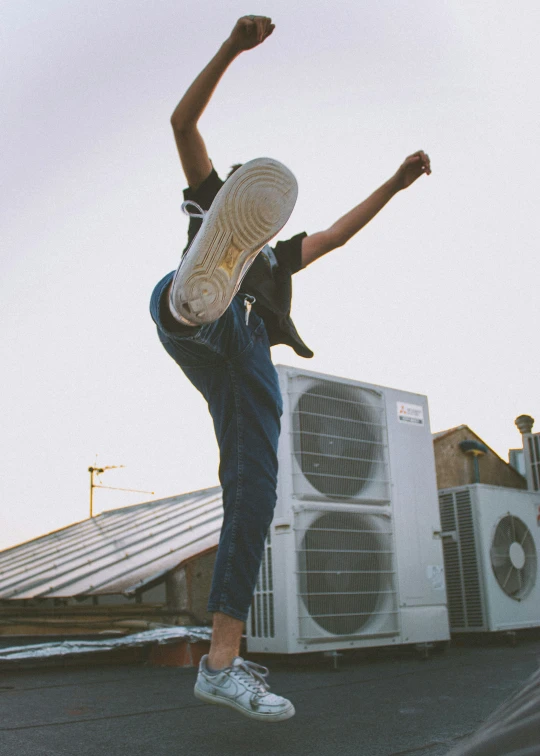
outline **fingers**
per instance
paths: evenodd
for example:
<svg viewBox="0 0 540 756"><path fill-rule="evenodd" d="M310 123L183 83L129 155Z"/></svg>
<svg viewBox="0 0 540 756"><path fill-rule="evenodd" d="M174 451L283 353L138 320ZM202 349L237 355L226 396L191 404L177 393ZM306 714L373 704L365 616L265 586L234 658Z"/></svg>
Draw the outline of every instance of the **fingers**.
<svg viewBox="0 0 540 756"><path fill-rule="evenodd" d="M422 161L422 167L424 171L427 175L431 175L431 165L429 156L424 151L420 151L420 157Z"/></svg>
<svg viewBox="0 0 540 756"><path fill-rule="evenodd" d="M256 25L253 18L246 16L247 17L242 17L237 21L236 28L241 28L245 34L249 35L253 33L256 29Z"/></svg>
<svg viewBox="0 0 540 756"><path fill-rule="evenodd" d="M265 25L266 19L263 17L255 17L256 30L257 36L257 40L260 44L264 39Z"/></svg>
<svg viewBox="0 0 540 756"><path fill-rule="evenodd" d="M415 153L414 152L415 157L421 161L422 170L428 175L431 173L431 168L430 159L428 154L421 150Z"/></svg>
<svg viewBox="0 0 540 756"><path fill-rule="evenodd" d="M268 17L252 15L242 17L240 21L249 35L253 35L255 37L258 44L262 43L273 31L275 27L270 18Z"/></svg>
<svg viewBox="0 0 540 756"><path fill-rule="evenodd" d="M427 175L431 174L431 165L429 156L424 151L420 150L406 158L405 163L410 165L420 163L420 167L422 172L427 174Z"/></svg>

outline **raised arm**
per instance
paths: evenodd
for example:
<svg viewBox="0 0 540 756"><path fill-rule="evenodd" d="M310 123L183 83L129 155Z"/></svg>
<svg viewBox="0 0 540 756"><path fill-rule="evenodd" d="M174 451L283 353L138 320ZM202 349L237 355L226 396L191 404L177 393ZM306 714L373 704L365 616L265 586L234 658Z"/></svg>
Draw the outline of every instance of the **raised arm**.
<svg viewBox="0 0 540 756"><path fill-rule="evenodd" d="M205 143L198 129L198 122L224 73L235 58L243 51L252 49L260 44L273 32L274 28L270 18L259 16L244 16L237 21L229 37L222 45L216 54L194 81L184 95L171 116L171 123L182 165L189 187L196 188L205 180L212 170Z"/></svg>
<svg viewBox="0 0 540 756"><path fill-rule="evenodd" d="M392 177L374 192L365 200L347 213L326 230L305 237L302 242L302 265L305 267L328 252L342 246L367 224L388 202L397 192L408 187L422 175L431 173L430 161L428 155L422 151L418 151L407 158Z"/></svg>

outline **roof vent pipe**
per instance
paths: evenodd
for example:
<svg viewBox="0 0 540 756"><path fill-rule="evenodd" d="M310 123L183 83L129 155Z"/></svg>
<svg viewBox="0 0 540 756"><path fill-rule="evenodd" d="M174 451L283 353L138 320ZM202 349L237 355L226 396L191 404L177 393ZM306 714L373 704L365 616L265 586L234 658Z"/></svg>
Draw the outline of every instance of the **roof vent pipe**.
<svg viewBox="0 0 540 756"><path fill-rule="evenodd" d="M485 455L488 451L488 447L483 443L473 440L465 440L459 443L459 449L466 454L473 455L474 475L474 483L480 483L480 475L478 457Z"/></svg>

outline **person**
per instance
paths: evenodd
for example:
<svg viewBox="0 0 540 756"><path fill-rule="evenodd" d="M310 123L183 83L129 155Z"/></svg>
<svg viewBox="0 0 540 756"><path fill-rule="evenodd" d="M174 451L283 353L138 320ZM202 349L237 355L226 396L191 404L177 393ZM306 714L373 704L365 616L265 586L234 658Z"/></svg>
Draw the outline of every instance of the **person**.
<svg viewBox="0 0 540 756"><path fill-rule="evenodd" d="M194 695L206 702L229 706L252 718L269 722L287 719L295 714L293 703L268 691L267 669L239 657L241 639L257 579L266 537L276 504L277 452L282 404L277 374L271 359L270 345L287 344L303 357L313 357L291 319L292 275L344 244L369 222L392 197L431 171L429 157L423 150L410 155L388 181L326 229L312 234L300 233L271 247L267 243L283 227L293 209L297 191L296 180L288 168L272 158L259 158L234 168L225 181L218 177L197 124L223 74L238 56L264 43L276 28L269 17L244 15L207 65L192 83L172 114L171 123L188 188L184 192L184 208L190 216L187 245L177 270L165 275L152 292L150 308L161 344L207 401L220 451L219 477L223 492L224 515L208 605L214 617L210 653L201 660Z"/></svg>

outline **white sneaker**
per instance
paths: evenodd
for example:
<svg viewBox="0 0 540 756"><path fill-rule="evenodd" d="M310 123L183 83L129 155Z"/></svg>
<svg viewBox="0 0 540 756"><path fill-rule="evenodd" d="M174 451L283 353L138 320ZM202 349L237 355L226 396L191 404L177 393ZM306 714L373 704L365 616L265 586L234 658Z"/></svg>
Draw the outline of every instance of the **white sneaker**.
<svg viewBox="0 0 540 756"><path fill-rule="evenodd" d="M216 196L209 211L205 213L201 228L183 258L175 275L170 292L170 305L173 315L181 322L193 325L201 325L215 321L226 311L239 288L242 280L259 251L275 236L288 220L296 202L298 190L296 179L289 169L279 162L269 158L258 158L242 165L224 184Z"/></svg>
<svg viewBox="0 0 540 756"><path fill-rule="evenodd" d="M289 700L268 692L269 686L265 679L269 673L267 668L244 660L240 656L234 659L232 665L215 674L209 674L206 662L209 656L205 655L201 660L197 679L194 690L195 696L206 703L221 705L230 707L253 719L271 722L286 720L295 714L294 706Z"/></svg>

